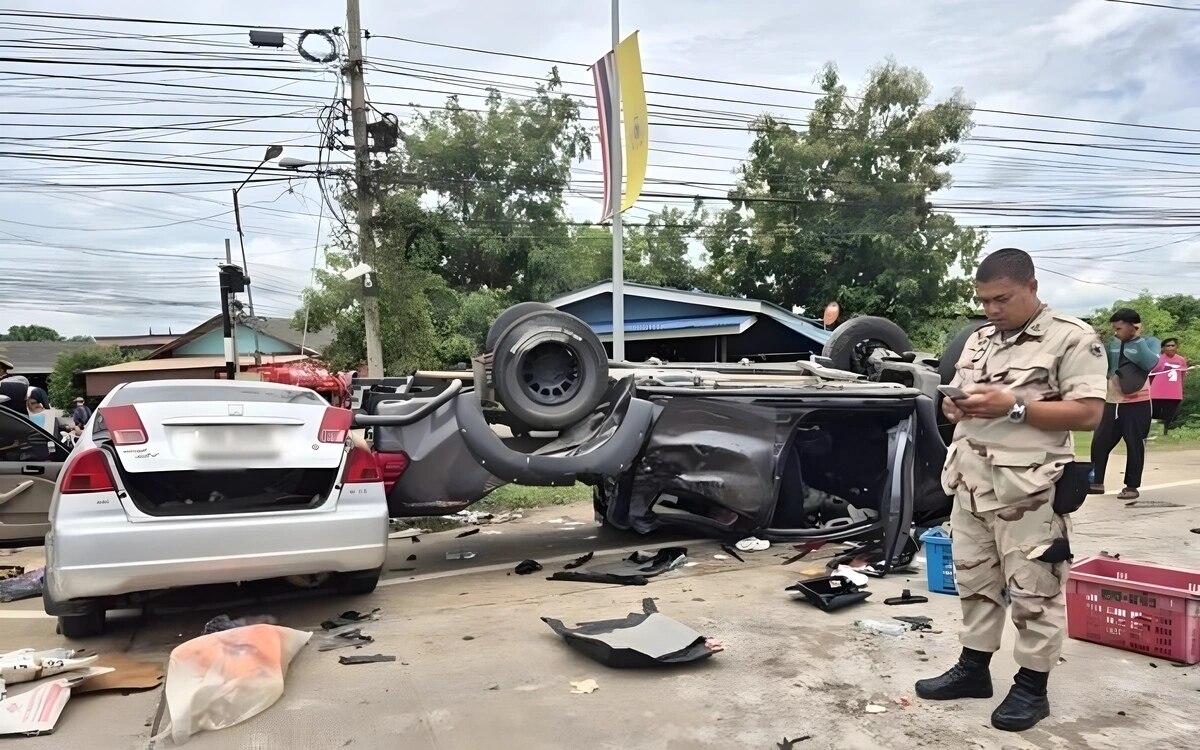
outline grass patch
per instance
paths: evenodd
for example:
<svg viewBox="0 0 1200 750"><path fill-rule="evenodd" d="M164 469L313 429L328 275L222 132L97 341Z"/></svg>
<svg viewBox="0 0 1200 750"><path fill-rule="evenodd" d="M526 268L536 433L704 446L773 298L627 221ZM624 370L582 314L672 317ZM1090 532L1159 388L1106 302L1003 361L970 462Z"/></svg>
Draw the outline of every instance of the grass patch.
<svg viewBox="0 0 1200 750"><path fill-rule="evenodd" d="M1175 428L1163 437L1161 423L1153 422L1150 434L1151 439L1147 444L1148 450L1175 450L1200 448L1200 426L1189 425ZM1093 432L1075 432L1074 436L1077 456L1086 458L1090 455L1093 439ZM1126 453L1123 441L1115 448L1114 453L1119 454Z"/></svg>
<svg viewBox="0 0 1200 750"><path fill-rule="evenodd" d="M568 487L534 487L514 485L507 485L496 490L471 508L474 510L498 511L567 505L592 499L592 487L582 484L576 484Z"/></svg>

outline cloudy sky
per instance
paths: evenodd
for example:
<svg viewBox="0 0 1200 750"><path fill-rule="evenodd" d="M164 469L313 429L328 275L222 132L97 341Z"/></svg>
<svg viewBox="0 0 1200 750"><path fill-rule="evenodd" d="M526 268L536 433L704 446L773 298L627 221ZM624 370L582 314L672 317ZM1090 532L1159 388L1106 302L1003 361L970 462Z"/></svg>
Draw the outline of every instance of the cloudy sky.
<svg viewBox="0 0 1200 750"><path fill-rule="evenodd" d="M622 32L639 30L645 71L713 80L708 82L648 75L652 152L648 177L664 192L723 194L750 137L733 126L764 111L803 120L820 66L832 60L853 87L887 56L924 71L940 98L959 87L980 109L952 190L936 197L937 203L963 207L962 222L991 227L989 247L1023 246L1037 255L1047 299L1077 314L1139 291L1200 293L1200 212L1188 208L1200 193L1200 50L1200 0L1162 0L1194 12L1098 0L863 0L729 3L706 0L624 0L620 15ZM215 267L228 237L239 255L229 191L250 172L269 143L280 143L291 158L316 159L321 108L339 92L336 69L299 59L294 30L345 25L340 4L310 0L176 4L142 1L10 3L3 10L0 136L0 244L6 272L0 280L0 326L40 322L68 335L181 331L218 312ZM550 68L547 62L422 44L426 42L577 63L591 63L611 45L609 0L387 3L363 0L372 103L404 119L455 90L469 108L489 83L517 95ZM317 250L334 226L313 178L269 167L240 192L247 253L259 314L288 315L297 307ZM580 220L597 218L597 163L581 163L570 211ZM243 28L250 25L287 28L288 49L277 51L250 48ZM226 24L206 26L15 16L23 11ZM590 77L582 66L563 65L567 91L591 102ZM627 215L635 222L664 204L649 201ZM310 38L305 49L321 54L324 42Z"/></svg>

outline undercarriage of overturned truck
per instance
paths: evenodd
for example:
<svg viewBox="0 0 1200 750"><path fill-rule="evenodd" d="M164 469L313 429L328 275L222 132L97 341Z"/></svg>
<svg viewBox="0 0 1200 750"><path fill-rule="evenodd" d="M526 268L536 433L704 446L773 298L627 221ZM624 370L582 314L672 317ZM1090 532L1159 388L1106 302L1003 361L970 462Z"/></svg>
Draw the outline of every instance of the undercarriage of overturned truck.
<svg viewBox="0 0 1200 750"><path fill-rule="evenodd" d="M438 515L464 509L502 485L593 485L596 516L605 525L640 533L677 526L729 541L751 535L786 542L860 542L859 553L871 549L881 571L909 561L914 551L913 527L936 524L949 515L950 503L938 479L952 429L941 416L938 387L953 376L953 364L975 322L955 338L941 358L912 352L908 336L890 321L868 317L852 318L835 330L821 355L790 364L637 364L609 362L601 342L585 323L570 315L538 303L524 303L508 309L495 321L471 377L418 377L353 382L358 425L369 428L373 449L380 457L403 456L406 469L389 487L389 509L393 516Z"/></svg>

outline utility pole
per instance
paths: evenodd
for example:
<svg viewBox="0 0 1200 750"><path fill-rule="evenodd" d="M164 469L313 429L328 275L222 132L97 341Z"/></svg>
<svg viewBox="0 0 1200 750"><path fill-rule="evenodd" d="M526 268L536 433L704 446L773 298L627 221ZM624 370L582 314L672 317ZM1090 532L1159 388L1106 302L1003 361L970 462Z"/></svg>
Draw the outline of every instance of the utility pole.
<svg viewBox="0 0 1200 750"><path fill-rule="evenodd" d="M240 369L240 353L238 347L236 331L237 324L233 319L233 308L234 298L233 294L227 292L228 284L224 282L226 274L222 272L223 303L223 320L224 326L227 372L228 379L233 380ZM225 238L226 266L233 266L230 238ZM229 354L232 349L232 356Z"/></svg>
<svg viewBox="0 0 1200 750"><path fill-rule="evenodd" d="M372 269L363 278L363 288L365 293L374 283L375 270L372 265L374 250L373 236L369 225L373 214L373 199L371 193L370 163L367 132L367 115L362 50L362 35L359 0L347 0L347 30L349 59L344 72L350 83L351 95L351 117L355 156L355 177L358 206L357 210L359 261ZM362 298L368 378L380 378L384 376L378 296L364 293Z"/></svg>
<svg viewBox="0 0 1200 750"><path fill-rule="evenodd" d="M619 362L625 361L623 281L623 233L621 211L622 187L622 141L621 136L620 83L617 69L614 64L611 74L614 99L609 115L613 123L611 130L613 143L609 143L611 200L613 207L612 230L613 234L612 255L613 320L613 360ZM616 49L620 42L619 0L612 0L612 50Z"/></svg>
<svg viewBox="0 0 1200 750"><path fill-rule="evenodd" d="M246 290L250 280L245 276L243 269L232 263L230 241L226 239L226 256L227 262L218 266L222 308L222 317L227 380L236 380L240 367L240 354L237 347L236 336L236 322L233 318L232 311L235 294Z"/></svg>

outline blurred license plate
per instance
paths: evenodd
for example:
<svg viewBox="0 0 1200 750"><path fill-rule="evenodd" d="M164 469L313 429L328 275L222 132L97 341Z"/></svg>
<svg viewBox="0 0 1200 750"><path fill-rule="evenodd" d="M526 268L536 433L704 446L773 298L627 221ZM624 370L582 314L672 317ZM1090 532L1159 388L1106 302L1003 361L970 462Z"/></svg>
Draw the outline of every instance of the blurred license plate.
<svg viewBox="0 0 1200 750"><path fill-rule="evenodd" d="M264 425L254 425L243 427L203 427L196 430L193 454L198 458L225 459L248 458L267 458L279 455L276 428Z"/></svg>

